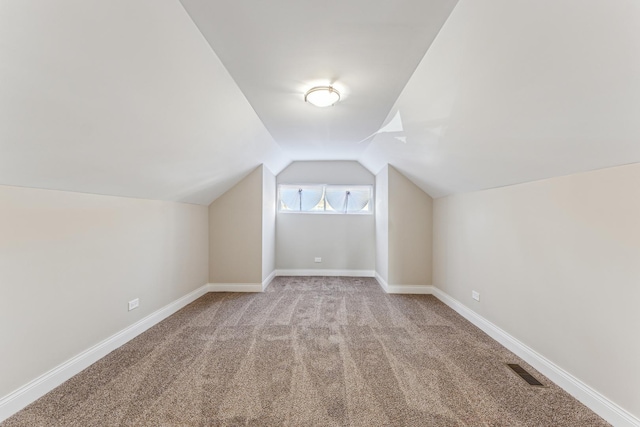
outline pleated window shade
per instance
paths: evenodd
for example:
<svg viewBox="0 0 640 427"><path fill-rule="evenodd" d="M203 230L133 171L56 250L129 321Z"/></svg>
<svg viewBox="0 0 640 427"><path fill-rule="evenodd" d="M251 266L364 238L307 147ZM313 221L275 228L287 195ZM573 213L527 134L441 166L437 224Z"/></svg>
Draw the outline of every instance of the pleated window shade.
<svg viewBox="0 0 640 427"><path fill-rule="evenodd" d="M323 213L330 214L371 214L373 189L371 185L308 185L282 184L278 186L279 212Z"/></svg>
<svg viewBox="0 0 640 427"><path fill-rule="evenodd" d="M280 210L295 212L308 212L325 208L324 207L323 199L324 193L324 187L321 185L279 185L280 205Z"/></svg>

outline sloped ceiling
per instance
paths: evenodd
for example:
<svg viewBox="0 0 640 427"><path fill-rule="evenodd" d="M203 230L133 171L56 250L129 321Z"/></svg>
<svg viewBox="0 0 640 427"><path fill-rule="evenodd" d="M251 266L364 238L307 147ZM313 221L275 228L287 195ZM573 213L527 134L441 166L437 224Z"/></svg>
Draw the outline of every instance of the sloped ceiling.
<svg viewBox="0 0 640 427"><path fill-rule="evenodd" d="M389 161L433 197L508 185L640 161L640 2L621 0L610 1L588 0L485 1L461 0L447 21L390 112L387 121L400 115L404 132L382 133L377 135L359 160L372 171L376 171Z"/></svg>
<svg viewBox="0 0 640 427"><path fill-rule="evenodd" d="M0 184L208 204L259 164L264 163L272 170L279 171L291 161L269 134L224 66L212 51L179 2L150 0L73 1L69 0L11 0L0 2Z"/></svg>
<svg viewBox="0 0 640 427"><path fill-rule="evenodd" d="M391 1L351 0L325 0L321 1L299 0L215 2L208 0L180 0L187 11L237 83L271 134L287 153L296 160L357 160L366 147L358 142L366 138L378 129L453 8L457 0L395 0ZM341 92L342 100L331 108L319 108L303 102L303 94L313 85L333 85Z"/></svg>
<svg viewBox="0 0 640 427"><path fill-rule="evenodd" d="M200 0L111 0L9 0L0 2L0 184L208 204L262 162L276 174L292 160L356 159L375 174L389 162L433 196L477 190L640 161L640 36L640 3L633 0L541 0L537 1L473 0L315 2L302 0L215 2ZM303 92L315 83L333 83L342 90L344 100L326 110L303 103Z"/></svg>

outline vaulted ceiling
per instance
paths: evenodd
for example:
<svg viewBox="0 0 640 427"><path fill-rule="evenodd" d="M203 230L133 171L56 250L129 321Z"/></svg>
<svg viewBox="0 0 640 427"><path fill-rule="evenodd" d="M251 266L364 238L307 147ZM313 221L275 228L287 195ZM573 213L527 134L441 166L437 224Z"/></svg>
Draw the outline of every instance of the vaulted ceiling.
<svg viewBox="0 0 640 427"><path fill-rule="evenodd" d="M640 161L640 13L640 3L634 0L547 0L527 1L497 0L382 0L324 1L293 0L228 2L200 0L83 0L8 0L0 2L0 184L208 204L262 162L276 174L294 160L358 160L374 174L389 162L434 197L506 185ZM325 110L305 103L302 94L315 84L330 84L340 89L344 99Z"/></svg>

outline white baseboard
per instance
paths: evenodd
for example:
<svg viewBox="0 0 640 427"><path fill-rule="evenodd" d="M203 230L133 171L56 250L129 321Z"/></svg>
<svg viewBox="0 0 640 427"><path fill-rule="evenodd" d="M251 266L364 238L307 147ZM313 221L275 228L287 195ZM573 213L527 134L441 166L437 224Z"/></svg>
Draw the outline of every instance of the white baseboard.
<svg viewBox="0 0 640 427"><path fill-rule="evenodd" d="M608 422L617 427L640 427L640 419L639 419L569 373L500 328L436 287L433 287L433 295L450 307L509 350L524 360L537 370L577 399Z"/></svg>
<svg viewBox="0 0 640 427"><path fill-rule="evenodd" d="M263 291L263 283L210 283L208 286L209 292L248 292L259 293Z"/></svg>
<svg viewBox="0 0 640 427"><path fill-rule="evenodd" d="M269 286L271 282L276 276L276 269L261 283L209 283L208 288L209 292L263 292Z"/></svg>
<svg viewBox="0 0 640 427"><path fill-rule="evenodd" d="M434 290L434 287L429 285L389 285L376 271L375 277L378 282L385 292L389 294L432 294Z"/></svg>
<svg viewBox="0 0 640 427"><path fill-rule="evenodd" d="M433 294L433 286L425 285L388 285L387 293L392 294Z"/></svg>
<svg viewBox="0 0 640 427"><path fill-rule="evenodd" d="M269 276L262 282L262 291L264 292L266 289L271 283L276 276L276 270L273 270Z"/></svg>
<svg viewBox="0 0 640 427"><path fill-rule="evenodd" d="M0 422L1 422L44 395L100 359L153 326L210 291L208 285L204 285L199 288L145 317L137 322L84 351L33 380L0 399Z"/></svg>
<svg viewBox="0 0 640 427"><path fill-rule="evenodd" d="M379 275L376 271L374 276L376 280L382 288L384 291L388 293L389 286L387 282Z"/></svg>
<svg viewBox="0 0 640 427"><path fill-rule="evenodd" d="M328 269L280 269L282 270L276 270L276 276L329 276L334 277L338 276L351 277L374 277L376 273L372 270L350 270Z"/></svg>
<svg viewBox="0 0 640 427"><path fill-rule="evenodd" d="M0 399L0 423L6 419L116 349L208 292L224 291L241 292L262 292L276 275L295 275L291 271L302 271L307 272L311 270L276 270L261 284L207 284L154 312L137 322L86 350ZM540 372L572 395L607 421L617 427L640 427L639 419L509 334L436 287L430 286L390 286L375 272L375 277L385 291L389 293L411 293L432 294ZM328 276L327 270L313 270L324 272L320 274L303 274ZM354 276L371 277L360 273ZM348 274L336 274L343 277Z"/></svg>

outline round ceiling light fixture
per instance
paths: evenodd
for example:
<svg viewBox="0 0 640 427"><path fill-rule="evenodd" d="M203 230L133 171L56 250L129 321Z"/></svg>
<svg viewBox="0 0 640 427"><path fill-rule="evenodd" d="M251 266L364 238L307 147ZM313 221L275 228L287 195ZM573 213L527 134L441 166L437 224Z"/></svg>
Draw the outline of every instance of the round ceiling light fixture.
<svg viewBox="0 0 640 427"><path fill-rule="evenodd" d="M304 98L305 102L308 102L315 106L320 107L327 107L333 105L340 100L340 93L336 89L331 86L319 86L312 88L306 92Z"/></svg>

